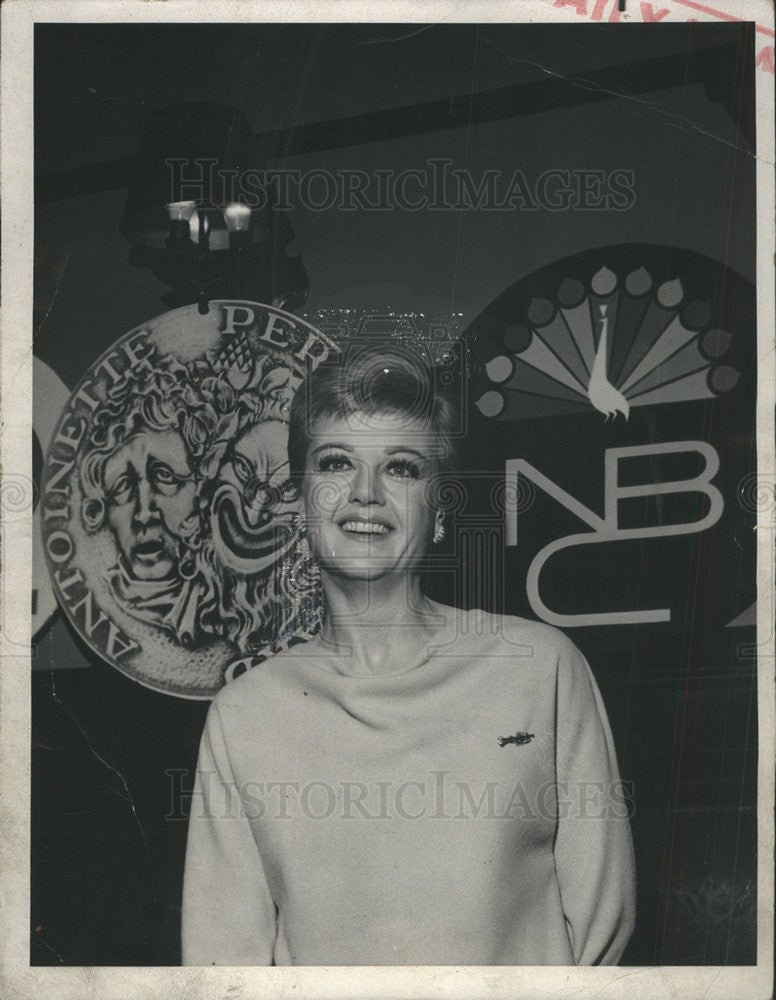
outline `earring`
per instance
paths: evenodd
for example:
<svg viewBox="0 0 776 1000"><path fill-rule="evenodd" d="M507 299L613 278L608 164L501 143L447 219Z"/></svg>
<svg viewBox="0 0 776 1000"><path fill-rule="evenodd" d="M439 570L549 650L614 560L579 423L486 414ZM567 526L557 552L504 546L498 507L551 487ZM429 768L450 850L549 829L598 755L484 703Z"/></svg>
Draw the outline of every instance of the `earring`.
<svg viewBox="0 0 776 1000"><path fill-rule="evenodd" d="M299 582L296 575L296 568L291 559L285 557L282 562L279 573L278 585L281 596L291 605L290 609L286 609L286 622L296 615L300 600L300 593Z"/></svg>
<svg viewBox="0 0 776 1000"><path fill-rule="evenodd" d="M445 529L441 512L437 512L434 531L432 539L432 543L436 544L442 541L445 536Z"/></svg>

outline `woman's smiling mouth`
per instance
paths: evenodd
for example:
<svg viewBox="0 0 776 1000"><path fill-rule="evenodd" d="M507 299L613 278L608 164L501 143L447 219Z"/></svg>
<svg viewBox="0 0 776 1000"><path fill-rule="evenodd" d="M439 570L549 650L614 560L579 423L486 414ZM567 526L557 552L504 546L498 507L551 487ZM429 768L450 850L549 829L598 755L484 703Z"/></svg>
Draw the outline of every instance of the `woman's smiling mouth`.
<svg viewBox="0 0 776 1000"><path fill-rule="evenodd" d="M376 535L381 536L387 535L392 529L384 523L377 521L346 520L340 524L340 529L347 533L372 536Z"/></svg>

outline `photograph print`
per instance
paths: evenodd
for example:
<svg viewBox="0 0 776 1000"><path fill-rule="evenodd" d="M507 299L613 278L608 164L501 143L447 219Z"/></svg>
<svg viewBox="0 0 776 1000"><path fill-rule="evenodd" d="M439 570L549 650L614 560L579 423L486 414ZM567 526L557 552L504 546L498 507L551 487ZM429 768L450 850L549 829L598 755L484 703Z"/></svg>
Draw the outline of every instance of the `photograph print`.
<svg viewBox="0 0 776 1000"><path fill-rule="evenodd" d="M758 138L773 127L758 116L758 89L773 83L773 20L755 3L751 21L672 0L664 17L594 2L549 4L543 20L234 21L69 19L31 23L34 171L31 480L18 476L19 510L32 526L29 714L29 970L48 990L65 968L214 967L396 967L501 967L514 995L532 995L518 967L608 966L725 977L727 996L765 996L762 937L772 933L772 872L759 864L770 792L757 782L763 752L772 746L767 606L772 594L761 573L774 517L771 363L762 341L773 286L758 242ZM657 995L654 979L643 979L632 995Z"/></svg>

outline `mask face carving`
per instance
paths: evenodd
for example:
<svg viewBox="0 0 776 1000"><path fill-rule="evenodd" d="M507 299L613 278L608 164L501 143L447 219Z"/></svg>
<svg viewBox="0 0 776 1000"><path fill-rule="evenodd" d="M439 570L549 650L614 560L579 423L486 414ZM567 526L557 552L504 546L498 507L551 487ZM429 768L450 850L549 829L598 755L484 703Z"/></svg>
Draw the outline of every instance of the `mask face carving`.
<svg viewBox="0 0 776 1000"><path fill-rule="evenodd" d="M307 372L337 347L309 324L271 307L248 303L213 302L206 317L191 306L168 313L121 338L82 379L61 416L44 468L42 494L48 513L43 522L44 543L55 592L68 617L94 651L132 677L156 689L189 697L211 697L223 683L228 662L316 630L320 609L317 570L300 527L298 491L289 478L287 414L295 390Z"/></svg>
<svg viewBox="0 0 776 1000"><path fill-rule="evenodd" d="M294 518L299 512L297 490L290 481L287 451L287 426L280 419L269 419L250 426L234 442L220 471L220 484L213 498L211 526L216 550L224 565L240 573L261 573L270 569L288 550L299 533L294 524Z"/></svg>
<svg viewBox="0 0 776 1000"><path fill-rule="evenodd" d="M183 438L173 430L157 431L145 428L133 435L118 447L105 463L103 483L106 495L107 520L116 540L121 556L134 578L147 581L174 578L178 570L178 551L183 523L193 515L196 485Z"/></svg>

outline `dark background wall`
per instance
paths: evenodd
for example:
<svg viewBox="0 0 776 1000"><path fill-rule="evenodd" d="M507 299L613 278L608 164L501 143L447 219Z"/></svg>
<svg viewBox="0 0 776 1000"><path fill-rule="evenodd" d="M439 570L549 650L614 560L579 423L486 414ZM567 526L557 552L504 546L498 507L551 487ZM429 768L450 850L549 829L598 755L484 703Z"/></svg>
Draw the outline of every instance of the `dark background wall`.
<svg viewBox="0 0 776 1000"><path fill-rule="evenodd" d="M562 257L612 245L653 243L701 254L753 281L755 266L753 141L750 33L747 25L596 26L356 25L327 26L38 25L36 37L36 282L34 350L70 386L118 336L167 308L165 286L146 269L129 266L130 246L118 232L133 164L150 113L178 102L201 101L236 106L256 133L266 133L266 165L303 171L423 168L432 158L446 158L476 178L491 168L508 177L518 168L531 184L547 169L632 170L634 199L626 211L532 210L315 211L298 202L288 215L311 288L304 312L328 308L459 313L464 327L515 281ZM32 962L43 964L174 964L179 961L178 925L188 788L206 705L152 693L96 660L59 616L36 642L33 664L33 789ZM735 636L704 678L668 661L650 685L646 666L626 680L610 657L596 671L607 700L624 776L635 781L634 834L639 858L640 920L625 961L639 964L746 963L754 960L756 738L753 660L736 657L740 641L754 640L748 628ZM677 756L686 730L708 792L699 797L677 773ZM638 736L639 712L654 738Z"/></svg>

